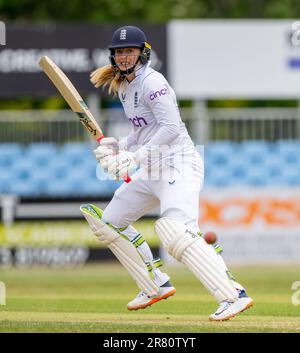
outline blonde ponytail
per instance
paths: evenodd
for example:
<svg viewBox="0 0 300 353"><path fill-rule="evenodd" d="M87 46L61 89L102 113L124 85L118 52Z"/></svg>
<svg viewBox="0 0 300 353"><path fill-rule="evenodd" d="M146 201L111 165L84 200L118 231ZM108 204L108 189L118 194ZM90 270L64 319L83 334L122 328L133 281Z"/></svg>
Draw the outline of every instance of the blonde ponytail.
<svg viewBox="0 0 300 353"><path fill-rule="evenodd" d="M91 73L90 78L91 81L96 88L100 88L102 86L104 87L109 86L108 89L109 94L117 95L118 91L118 90L124 79L118 72L116 73L112 66L113 65L107 65L97 69Z"/></svg>

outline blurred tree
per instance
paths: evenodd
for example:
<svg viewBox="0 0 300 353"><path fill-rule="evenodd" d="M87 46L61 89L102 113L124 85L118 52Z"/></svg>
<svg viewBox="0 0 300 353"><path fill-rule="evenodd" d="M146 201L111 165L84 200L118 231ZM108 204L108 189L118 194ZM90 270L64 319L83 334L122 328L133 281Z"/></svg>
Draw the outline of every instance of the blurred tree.
<svg viewBox="0 0 300 353"><path fill-rule="evenodd" d="M123 23L133 21L142 22L165 22L171 19L180 18L261 18L295 18L300 16L300 0L213 0L139 0L63 0L0 0L0 19L11 20L36 21L36 22L48 20L63 21L106 22L116 22Z"/></svg>

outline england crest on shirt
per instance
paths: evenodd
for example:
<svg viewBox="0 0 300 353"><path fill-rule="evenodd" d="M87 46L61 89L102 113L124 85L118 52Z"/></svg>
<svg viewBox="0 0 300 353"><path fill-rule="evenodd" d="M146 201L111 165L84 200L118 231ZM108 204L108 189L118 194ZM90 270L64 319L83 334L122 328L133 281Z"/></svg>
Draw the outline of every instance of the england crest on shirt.
<svg viewBox="0 0 300 353"><path fill-rule="evenodd" d="M138 92L135 92L134 97L134 108L137 108L138 106Z"/></svg>

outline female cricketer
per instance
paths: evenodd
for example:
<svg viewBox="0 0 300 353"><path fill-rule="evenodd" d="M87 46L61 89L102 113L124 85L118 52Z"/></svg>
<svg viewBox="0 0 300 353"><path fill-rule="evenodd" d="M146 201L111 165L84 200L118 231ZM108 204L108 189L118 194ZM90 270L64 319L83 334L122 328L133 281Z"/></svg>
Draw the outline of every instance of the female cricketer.
<svg viewBox="0 0 300 353"><path fill-rule="evenodd" d="M203 184L204 172L203 161L193 144L185 126L181 119L174 92L164 76L150 67L151 48L142 30L133 26L124 26L114 32L110 49L110 64L98 69L91 74L91 80L96 88L107 85L110 93L118 94L129 122L132 126L132 131L126 138L119 141L111 137L103 138L95 152L96 157L100 164L115 179L125 178L129 173L133 181L121 185L104 211L91 204L81 205L81 210L95 235L108 246L135 281L140 290L137 296L126 305L129 310L141 309L174 295L176 291L171 283L168 275L160 270L161 263L159 259L154 257L146 241L132 224L152 209L160 206L160 217L155 223L155 230L163 245L170 255L187 266L214 297L219 305L215 313L209 316L210 320L219 321L227 320L253 305L253 301L246 293L243 287L232 278L221 256L212 245L207 244L201 235L198 224L199 204L199 195Z"/></svg>

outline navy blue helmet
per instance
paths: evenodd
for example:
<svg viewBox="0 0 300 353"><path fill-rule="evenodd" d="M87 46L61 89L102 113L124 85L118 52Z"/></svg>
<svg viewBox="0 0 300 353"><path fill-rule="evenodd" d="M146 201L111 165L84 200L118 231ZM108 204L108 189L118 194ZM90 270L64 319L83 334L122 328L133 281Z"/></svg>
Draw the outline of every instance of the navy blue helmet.
<svg viewBox="0 0 300 353"><path fill-rule="evenodd" d="M133 67L129 69L124 72L121 72L121 74L129 74L133 72L139 59L143 65L149 61L151 53L151 46L147 43L147 39L143 31L137 27L133 26L125 26L116 30L113 35L111 45L108 47L110 51L110 61L113 67L118 70L114 57L115 53L115 49L120 48L125 48L132 47L141 49L141 54L138 59L136 63Z"/></svg>

